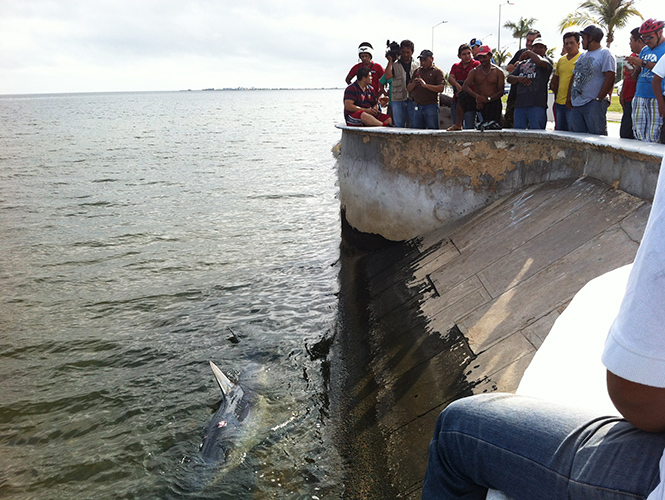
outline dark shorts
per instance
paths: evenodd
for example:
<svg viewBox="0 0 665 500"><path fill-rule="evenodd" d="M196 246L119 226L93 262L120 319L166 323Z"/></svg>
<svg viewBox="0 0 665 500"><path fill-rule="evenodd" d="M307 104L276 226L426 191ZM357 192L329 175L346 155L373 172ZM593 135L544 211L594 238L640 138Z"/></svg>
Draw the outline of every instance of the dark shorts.
<svg viewBox="0 0 665 500"><path fill-rule="evenodd" d="M366 111L362 110L346 116L346 124L349 126L366 126L362 122L361 115ZM390 116L386 114L379 114L376 118L383 123L384 126L386 126L386 122L390 119Z"/></svg>

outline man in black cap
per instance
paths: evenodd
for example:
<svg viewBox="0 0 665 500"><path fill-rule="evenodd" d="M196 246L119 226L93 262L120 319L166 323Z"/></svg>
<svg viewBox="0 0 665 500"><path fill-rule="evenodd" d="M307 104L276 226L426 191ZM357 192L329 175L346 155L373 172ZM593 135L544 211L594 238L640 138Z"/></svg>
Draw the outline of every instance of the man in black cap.
<svg viewBox="0 0 665 500"><path fill-rule="evenodd" d="M434 65L433 60L433 53L429 50L423 50L419 56L421 66L415 72L410 82L407 87L409 94L415 102L414 123L412 123L412 128L425 129L439 129L439 95L445 88L443 71Z"/></svg>
<svg viewBox="0 0 665 500"><path fill-rule="evenodd" d="M607 124L606 115L609 104L609 99L614 85L616 69L616 60L609 50L602 47L600 43L604 36L604 32L597 25L589 25L581 32L583 48L587 51L579 57L575 65L572 83L569 87L569 98L566 105L572 110L569 119L570 131L601 135L607 135Z"/></svg>

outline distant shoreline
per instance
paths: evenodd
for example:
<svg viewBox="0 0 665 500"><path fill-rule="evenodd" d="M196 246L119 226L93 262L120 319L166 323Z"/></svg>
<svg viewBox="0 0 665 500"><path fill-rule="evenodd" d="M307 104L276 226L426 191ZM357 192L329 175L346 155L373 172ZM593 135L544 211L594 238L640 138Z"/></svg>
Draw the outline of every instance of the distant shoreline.
<svg viewBox="0 0 665 500"><path fill-rule="evenodd" d="M146 93L159 93L182 92L227 92L231 91L235 92L240 91L289 91L312 90L344 90L340 87L327 87L305 88L268 88L246 87L237 87L233 88L216 88L194 89L166 90L128 90L106 91L91 91L69 92L50 92L28 93L0 94L0 98L23 97L56 96L76 95L87 94L91 95L98 94L116 94L125 93L129 94Z"/></svg>

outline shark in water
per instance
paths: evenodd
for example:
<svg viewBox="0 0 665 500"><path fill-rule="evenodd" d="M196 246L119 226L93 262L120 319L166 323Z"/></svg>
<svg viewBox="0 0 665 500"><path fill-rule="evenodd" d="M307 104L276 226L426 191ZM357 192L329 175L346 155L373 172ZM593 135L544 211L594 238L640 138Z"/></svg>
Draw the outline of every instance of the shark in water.
<svg viewBox="0 0 665 500"><path fill-rule="evenodd" d="M256 410L255 406L258 401L258 395L254 392L230 381L217 365L210 361L210 366L222 393L222 401L207 429L200 448L203 458L210 462L226 462L233 461L231 454L238 445L246 436L253 424L253 414Z"/></svg>

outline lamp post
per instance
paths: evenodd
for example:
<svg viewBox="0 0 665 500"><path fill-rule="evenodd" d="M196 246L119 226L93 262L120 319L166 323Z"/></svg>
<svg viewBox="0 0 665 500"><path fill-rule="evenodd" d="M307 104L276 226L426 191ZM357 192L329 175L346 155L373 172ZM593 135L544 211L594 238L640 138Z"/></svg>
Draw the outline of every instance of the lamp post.
<svg viewBox="0 0 665 500"><path fill-rule="evenodd" d="M514 3L509 0L505 0L507 1L504 3L500 3L499 6L499 17L498 30L498 34L497 51L501 50L500 42L501 24L501 10L503 5L514 5Z"/></svg>
<svg viewBox="0 0 665 500"><path fill-rule="evenodd" d="M432 42L431 49L433 53L434 43L434 28L435 28L440 25L448 22L449 21L445 20L438 23L432 27Z"/></svg>

